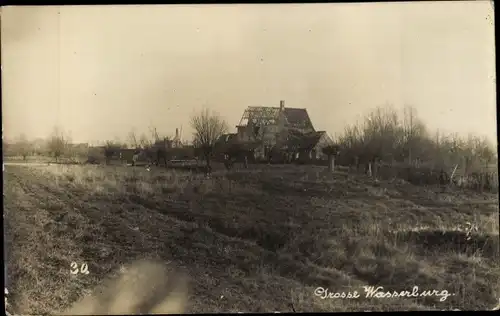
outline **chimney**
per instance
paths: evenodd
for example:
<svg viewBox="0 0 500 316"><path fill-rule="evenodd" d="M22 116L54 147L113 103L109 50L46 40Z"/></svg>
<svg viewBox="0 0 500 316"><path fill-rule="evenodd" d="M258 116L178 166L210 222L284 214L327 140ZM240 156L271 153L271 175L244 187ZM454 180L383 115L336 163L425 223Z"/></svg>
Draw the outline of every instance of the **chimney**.
<svg viewBox="0 0 500 316"><path fill-rule="evenodd" d="M280 102L280 110L283 111L285 106L285 102L286 101L282 100Z"/></svg>
<svg viewBox="0 0 500 316"><path fill-rule="evenodd" d="M175 139L178 139L179 137L179 132L178 128L176 128Z"/></svg>

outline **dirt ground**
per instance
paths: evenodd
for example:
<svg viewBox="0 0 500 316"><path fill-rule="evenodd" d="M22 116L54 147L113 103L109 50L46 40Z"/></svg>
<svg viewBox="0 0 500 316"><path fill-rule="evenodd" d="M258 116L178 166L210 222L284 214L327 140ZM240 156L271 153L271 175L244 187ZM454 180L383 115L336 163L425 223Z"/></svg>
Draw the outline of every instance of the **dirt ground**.
<svg viewBox="0 0 500 316"><path fill-rule="evenodd" d="M437 187L417 187L401 181L379 181L342 172L328 173L324 167L298 166L259 166L246 170L216 171L211 178L182 171L115 166L7 165L4 172L4 205L6 241L9 248L8 259L10 300L16 313L45 315L64 310L84 294L88 293L106 277L134 260L149 258L169 263L185 271L189 278L188 312L323 312L409 310L468 310L491 309L500 297L498 195L458 191L441 192ZM419 292L435 290L434 294L415 297L367 297L364 286L383 287L384 292L411 291L416 285ZM88 273L71 274L71 262L88 265ZM325 297L319 288L328 289L331 294L345 292L346 297ZM356 290L360 297L347 297Z"/></svg>

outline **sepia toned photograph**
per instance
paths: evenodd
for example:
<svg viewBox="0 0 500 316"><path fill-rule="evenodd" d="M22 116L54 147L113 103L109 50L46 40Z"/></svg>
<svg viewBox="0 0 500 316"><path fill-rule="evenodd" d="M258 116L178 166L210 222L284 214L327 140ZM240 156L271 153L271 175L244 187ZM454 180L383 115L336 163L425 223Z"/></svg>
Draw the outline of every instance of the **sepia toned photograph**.
<svg viewBox="0 0 500 316"><path fill-rule="evenodd" d="M4 291L7 315L117 315L207 313L269 313L464 310L499 310L500 304L499 198L494 16L493 1L380 2L380 3L33 6L5 6L1 8L1 74L3 185Z"/></svg>

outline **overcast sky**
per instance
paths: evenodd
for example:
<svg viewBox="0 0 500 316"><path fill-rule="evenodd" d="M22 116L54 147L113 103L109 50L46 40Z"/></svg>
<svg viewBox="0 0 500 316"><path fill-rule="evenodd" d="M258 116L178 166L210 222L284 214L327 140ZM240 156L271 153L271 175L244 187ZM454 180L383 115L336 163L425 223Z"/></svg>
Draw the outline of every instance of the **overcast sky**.
<svg viewBox="0 0 500 316"><path fill-rule="evenodd" d="M4 135L9 139L24 132L30 138L48 136L56 123L71 133L74 141L83 142L119 138L125 140L132 128L147 133L149 126L155 126L160 133L173 135L176 127L183 129L183 139L190 139L189 115L203 107L209 107L221 113L234 131L245 108L252 105L275 106L283 99L288 107L307 108L315 129L339 133L371 108L386 104L396 106L413 105L430 128L465 134L471 132L496 140L496 116L494 22L492 3L477 2L356 3L352 4L277 4L233 5L2 7L2 96Z"/></svg>

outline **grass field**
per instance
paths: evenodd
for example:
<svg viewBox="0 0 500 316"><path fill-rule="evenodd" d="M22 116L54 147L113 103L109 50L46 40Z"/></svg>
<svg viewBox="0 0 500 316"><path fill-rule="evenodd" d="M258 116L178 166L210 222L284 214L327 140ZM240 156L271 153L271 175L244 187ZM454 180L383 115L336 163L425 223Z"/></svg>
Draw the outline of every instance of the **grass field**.
<svg viewBox="0 0 500 316"><path fill-rule="evenodd" d="M210 179L186 172L124 167L42 165L36 166L6 166L4 174L4 202L10 285L14 309L21 314L50 314L64 309L122 265L139 258L158 258L186 269L190 277L189 312L257 312L364 311L454 309L492 309L500 297L498 195L451 191L441 193L440 189L419 187L400 181L377 181L361 176L349 176L341 171L330 175L323 167L298 166L258 166L248 170L216 171ZM425 290L449 291L450 296L441 302L439 296L386 298L367 298L362 286L384 286L384 291ZM334 292L358 291L360 298L322 298L314 293L319 286ZM70 275L70 262L88 263L89 275Z"/></svg>

